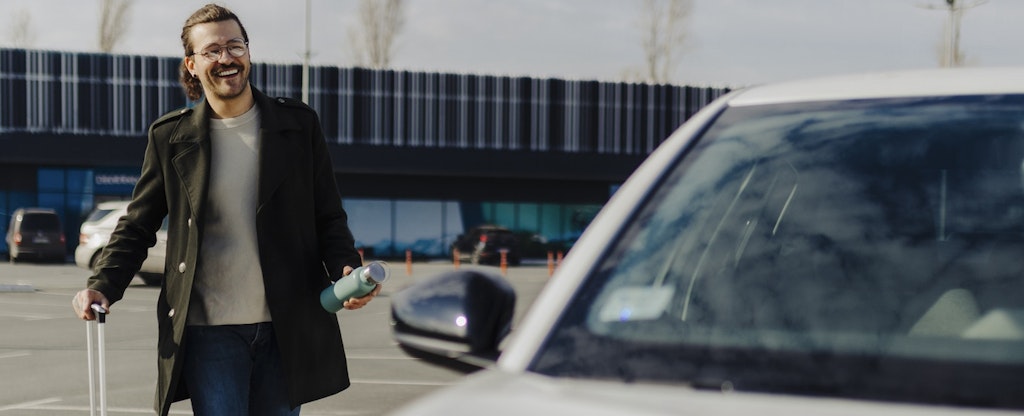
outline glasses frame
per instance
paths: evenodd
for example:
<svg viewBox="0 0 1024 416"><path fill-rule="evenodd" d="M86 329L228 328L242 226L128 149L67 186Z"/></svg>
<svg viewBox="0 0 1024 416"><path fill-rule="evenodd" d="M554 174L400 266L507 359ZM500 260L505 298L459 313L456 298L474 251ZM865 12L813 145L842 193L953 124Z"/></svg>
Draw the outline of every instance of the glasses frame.
<svg viewBox="0 0 1024 416"><path fill-rule="evenodd" d="M204 51L197 51L190 54L187 56L192 57L197 55L201 56L209 62L216 62L223 58L225 53L234 58L240 58L244 56L248 53L248 48L249 42L240 38L230 40L227 44L208 45ZM237 47L238 51L237 53L232 51ZM239 47L237 44L239 42L243 45Z"/></svg>

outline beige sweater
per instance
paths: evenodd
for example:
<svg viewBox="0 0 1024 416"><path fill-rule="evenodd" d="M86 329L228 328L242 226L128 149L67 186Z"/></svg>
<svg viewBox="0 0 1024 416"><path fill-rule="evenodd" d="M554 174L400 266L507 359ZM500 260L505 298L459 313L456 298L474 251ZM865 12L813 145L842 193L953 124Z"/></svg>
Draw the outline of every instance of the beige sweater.
<svg viewBox="0 0 1024 416"><path fill-rule="evenodd" d="M271 321L270 313L267 305L256 235L255 218L257 200L259 111L256 105L236 119L210 119L212 155L208 197L204 214L204 232L188 319L189 325L215 325L246 324Z"/></svg>

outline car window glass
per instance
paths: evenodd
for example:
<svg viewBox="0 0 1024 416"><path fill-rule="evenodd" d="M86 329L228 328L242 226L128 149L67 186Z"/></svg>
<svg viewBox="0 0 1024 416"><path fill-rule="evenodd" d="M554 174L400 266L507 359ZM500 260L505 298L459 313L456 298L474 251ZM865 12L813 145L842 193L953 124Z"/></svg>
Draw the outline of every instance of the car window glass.
<svg viewBox="0 0 1024 416"><path fill-rule="evenodd" d="M95 209L89 215L84 222L93 222L98 221L102 219L109 214L115 210L112 209Z"/></svg>
<svg viewBox="0 0 1024 416"><path fill-rule="evenodd" d="M748 385L787 385L779 380L754 382L809 356L832 357L807 364L807 373L787 379L805 388L822 381L821 372L864 371L858 359L893 356L894 362L946 363L973 375L970 363L1024 365L1024 263L1020 260L1024 245L1024 101L1019 97L963 97L952 99L911 99L752 107L727 110L663 180L631 221L561 321L533 367L545 374L656 380L746 379ZM720 359L712 375L704 373Z"/></svg>
<svg viewBox="0 0 1024 416"><path fill-rule="evenodd" d="M61 229L59 219L56 215L50 214L34 214L28 213L23 215L21 230L22 232L26 232L40 230L46 231L59 230Z"/></svg>

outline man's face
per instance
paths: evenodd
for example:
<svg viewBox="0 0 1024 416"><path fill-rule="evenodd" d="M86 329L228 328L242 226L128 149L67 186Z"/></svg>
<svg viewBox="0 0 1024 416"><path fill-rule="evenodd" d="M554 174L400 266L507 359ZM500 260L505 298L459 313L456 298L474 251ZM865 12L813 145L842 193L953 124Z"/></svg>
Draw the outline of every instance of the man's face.
<svg viewBox="0 0 1024 416"><path fill-rule="evenodd" d="M249 84L248 80L251 65L247 46L244 55L237 57L233 56L228 50L232 45L236 47L244 42L241 30L237 23L233 19L224 21L204 23L193 26L189 34L193 49L190 53L195 54L187 58L187 66L190 72L199 79L208 100L222 100L227 101L238 97L248 89ZM213 62L209 61L204 55L206 51L221 51L219 57Z"/></svg>

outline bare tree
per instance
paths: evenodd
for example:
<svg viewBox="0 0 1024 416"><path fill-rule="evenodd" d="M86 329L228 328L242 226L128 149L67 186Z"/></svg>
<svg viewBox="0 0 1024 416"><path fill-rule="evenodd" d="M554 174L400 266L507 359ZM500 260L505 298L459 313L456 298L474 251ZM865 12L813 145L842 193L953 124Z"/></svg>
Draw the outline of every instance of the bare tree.
<svg viewBox="0 0 1024 416"><path fill-rule="evenodd" d="M129 16L134 0L100 0L100 18L99 35L98 39L100 52L109 53L113 51L118 42L122 40L127 31L130 22Z"/></svg>
<svg viewBox="0 0 1024 416"><path fill-rule="evenodd" d="M32 47L36 39L36 35L33 29L31 15L30 11L26 9L20 9L10 15L9 35L12 46L16 48L27 48Z"/></svg>
<svg viewBox="0 0 1024 416"><path fill-rule="evenodd" d="M373 68L385 68L389 66L395 50L395 42L404 25L404 0L362 0L359 7L359 18L357 26L349 31L349 35L356 64Z"/></svg>
<svg viewBox="0 0 1024 416"><path fill-rule="evenodd" d="M640 24L643 34L642 44L644 53L645 65L643 72L643 77L647 82L656 83L667 83L671 81L671 76L683 51L687 37L687 22L692 10L693 0L644 0Z"/></svg>

